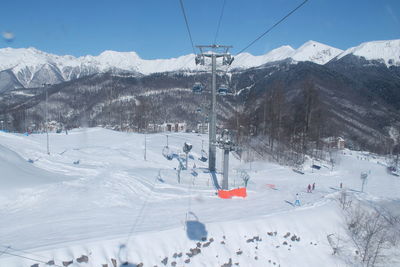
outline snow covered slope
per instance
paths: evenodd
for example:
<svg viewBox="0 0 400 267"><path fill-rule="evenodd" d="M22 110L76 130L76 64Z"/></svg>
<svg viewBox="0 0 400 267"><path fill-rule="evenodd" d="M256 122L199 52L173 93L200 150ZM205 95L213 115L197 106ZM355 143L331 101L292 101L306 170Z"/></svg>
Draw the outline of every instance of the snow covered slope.
<svg viewBox="0 0 400 267"><path fill-rule="evenodd" d="M53 174L50 173L37 168L33 165L29 163L14 152L0 145L0 165L1 173L0 180L1 186L0 190L7 190L17 188L25 188L40 185L44 183L51 183L58 182L62 179L55 178Z"/></svg>
<svg viewBox="0 0 400 267"><path fill-rule="evenodd" d="M123 266L124 261L149 266L175 266L221 266L231 260L241 266L348 266L347 262L333 255L326 237L328 233L339 233L345 237L343 221L335 199L339 192L331 187L337 187L341 183L360 198L370 201L388 200L399 202L400 179L385 172L385 167L379 164L380 159L360 152L344 151L338 156L341 160L333 170L323 162L319 162L321 170L312 170L307 163L304 175L297 174L289 168L266 162L244 163L231 155L230 188L243 185L238 170L246 171L250 176L247 199L222 200L216 197L212 176L206 169L207 163L199 161L202 139L207 147L208 136L183 133L170 133L169 138L169 152L179 154L185 141L194 145L189 157L189 166L198 166L181 172L181 179L178 183L176 168L179 161L165 159L161 153L166 143L165 133L147 135L131 133L115 132L98 128L70 130L69 135L50 133L50 156L46 152L46 134L24 136L2 133L0 137L1 152L11 156L10 151L18 152L21 157L40 159L32 163L36 170L30 174L33 180L43 171L50 172L55 176L66 173L73 180L48 184L38 183L24 191L8 189L9 197L0 196L0 266L15 267L31 266L36 263L43 267L52 260L59 266L63 266L63 262L73 261L70 267L113 265L111 259L116 259L118 266ZM200 243L201 253L189 256L199 243L189 238L186 220L199 222L206 229L207 240ZM360 171L370 170L371 174L364 193L356 192L360 187ZM7 161L0 167L15 171L24 163L17 160ZM294 207L285 201L292 202L296 194L300 193L301 207ZM316 182L316 190L312 193L305 193L306 185ZM221 151L217 152L217 169L221 170ZM387 266L400 266L400 260L393 257L393 261ZM78 262L82 255L87 256L88 263ZM147 151L147 160L143 160L145 139ZM218 172L215 177L220 183L222 174ZM293 234L300 238L292 241ZM275 184L275 190L271 189L270 184Z"/></svg>
<svg viewBox="0 0 400 267"><path fill-rule="evenodd" d="M361 45L347 49L344 52L337 56L337 60L347 55L351 54L356 56L363 57L367 60L377 60L382 62L388 66L400 66L400 39L395 40L389 40L366 42L361 44Z"/></svg>
<svg viewBox="0 0 400 267"><path fill-rule="evenodd" d="M56 175L55 174L36 167L34 164L28 162L28 159L24 159L13 151L1 145L0 146L0 182L1 186L0 189L4 195L4 190L8 191L12 189L18 189L29 188L39 186L44 184L48 184L55 183L71 179L60 174ZM3 134L0 131L0 138ZM19 139L19 136L14 138Z"/></svg>

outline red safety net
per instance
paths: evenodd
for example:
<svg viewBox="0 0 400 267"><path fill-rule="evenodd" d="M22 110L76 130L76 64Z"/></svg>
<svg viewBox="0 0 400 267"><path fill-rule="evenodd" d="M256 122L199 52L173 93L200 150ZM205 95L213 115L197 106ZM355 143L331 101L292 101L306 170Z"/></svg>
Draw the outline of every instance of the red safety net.
<svg viewBox="0 0 400 267"><path fill-rule="evenodd" d="M218 190L218 196L221 198L225 199L229 199L233 197L243 197L243 198L247 197L247 192L245 187L241 188L240 188L229 190Z"/></svg>

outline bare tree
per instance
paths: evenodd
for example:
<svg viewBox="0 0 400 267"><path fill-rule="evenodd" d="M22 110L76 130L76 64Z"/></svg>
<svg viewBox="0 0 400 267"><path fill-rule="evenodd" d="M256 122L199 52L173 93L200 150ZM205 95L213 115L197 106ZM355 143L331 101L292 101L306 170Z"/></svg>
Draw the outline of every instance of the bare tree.
<svg viewBox="0 0 400 267"><path fill-rule="evenodd" d="M392 217L390 221L388 216L384 216L383 213L375 209L371 209L358 205L348 210L347 217L347 226L351 240L356 248L356 253L362 264L367 267L374 266L386 259L385 255L385 251L397 243L399 237L396 230L400 225L398 223L398 219L392 219L396 217Z"/></svg>
<svg viewBox="0 0 400 267"><path fill-rule="evenodd" d="M343 210L347 210L347 209L351 208L353 200L352 201L352 197L348 194L347 190L345 190L343 189L340 193L338 200L339 200L340 205Z"/></svg>

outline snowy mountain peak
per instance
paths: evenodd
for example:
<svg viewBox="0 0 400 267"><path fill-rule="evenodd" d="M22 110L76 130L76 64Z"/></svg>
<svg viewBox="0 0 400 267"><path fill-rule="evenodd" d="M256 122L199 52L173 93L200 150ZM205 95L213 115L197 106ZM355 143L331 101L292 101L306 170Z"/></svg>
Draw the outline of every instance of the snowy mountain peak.
<svg viewBox="0 0 400 267"><path fill-rule="evenodd" d="M249 53L244 52L235 56L235 60L232 65L233 68L246 68L258 66L270 62L282 60L287 58L291 56L294 52L295 51L291 46L285 45L272 50L267 53L263 55L257 56L255 56Z"/></svg>
<svg viewBox="0 0 400 267"><path fill-rule="evenodd" d="M103 59L111 59L120 58L120 59L125 57L133 59L140 59L140 58L137 53L132 51L130 52L120 52L109 50L107 50L103 52L96 58Z"/></svg>
<svg viewBox="0 0 400 267"><path fill-rule="evenodd" d="M312 40L305 43L295 51L293 55L291 56L294 60L299 61L310 61L319 64L325 64L333 58L343 52L343 50L332 47Z"/></svg>
<svg viewBox="0 0 400 267"><path fill-rule="evenodd" d="M98 65L100 69L106 71L109 69L117 68L129 71L137 71L137 67L138 63L141 59L136 52L118 52L109 50L105 50L107 51L102 52L99 56L91 57L94 63ZM76 59L84 63L87 58L83 57Z"/></svg>
<svg viewBox="0 0 400 267"><path fill-rule="evenodd" d="M349 54L352 54L356 56L363 57L368 60L376 60L384 62L388 66L400 66L400 38L395 40L388 40L365 42L358 46L350 48L346 50L337 57L337 60Z"/></svg>
<svg viewBox="0 0 400 267"><path fill-rule="evenodd" d="M285 45L272 50L266 54L271 61L281 60L287 58L288 55L290 55L295 52L295 49L288 45Z"/></svg>

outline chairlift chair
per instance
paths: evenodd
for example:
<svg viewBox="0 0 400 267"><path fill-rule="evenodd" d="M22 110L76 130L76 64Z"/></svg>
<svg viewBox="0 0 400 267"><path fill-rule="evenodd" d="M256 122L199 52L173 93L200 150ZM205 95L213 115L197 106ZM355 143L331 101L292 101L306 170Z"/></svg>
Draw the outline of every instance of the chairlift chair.
<svg viewBox="0 0 400 267"><path fill-rule="evenodd" d="M228 93L229 92L228 87L226 84L221 85L218 89L218 94L222 96L226 96Z"/></svg>
<svg viewBox="0 0 400 267"><path fill-rule="evenodd" d="M199 159L200 161L205 162L208 160L208 155L204 149L202 149L201 152L201 157Z"/></svg>
<svg viewBox="0 0 400 267"><path fill-rule="evenodd" d="M234 60L234 57L233 57L229 54L223 57L223 65L227 65L230 66Z"/></svg>
<svg viewBox="0 0 400 267"><path fill-rule="evenodd" d="M165 146L163 149L162 153L165 158L169 160L172 160L173 158L172 153L171 155L170 150L168 146Z"/></svg>
<svg viewBox="0 0 400 267"><path fill-rule="evenodd" d="M204 56L200 55L197 55L195 58L195 64L198 65L203 65L205 64L205 60Z"/></svg>
<svg viewBox="0 0 400 267"><path fill-rule="evenodd" d="M196 82L193 87L192 89L193 93L197 94L201 94L203 90L203 86L200 82Z"/></svg>

